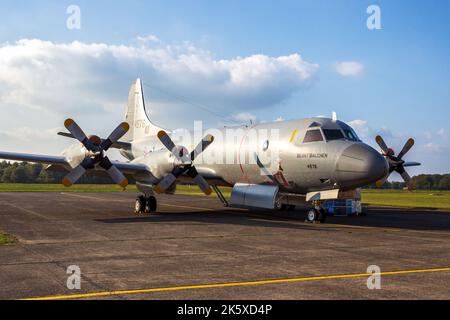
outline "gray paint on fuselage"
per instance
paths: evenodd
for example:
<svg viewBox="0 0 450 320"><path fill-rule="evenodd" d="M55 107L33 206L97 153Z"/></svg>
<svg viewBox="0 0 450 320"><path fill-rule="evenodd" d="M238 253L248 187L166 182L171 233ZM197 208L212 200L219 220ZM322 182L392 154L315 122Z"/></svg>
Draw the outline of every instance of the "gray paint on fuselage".
<svg viewBox="0 0 450 320"><path fill-rule="evenodd" d="M337 167L343 153L353 145L360 145L359 149L372 154L379 167L384 166L384 157L374 155L376 151L361 142L342 139L338 140L303 143L305 135L312 123L317 122L321 129L351 129L346 123L326 118L309 118L298 120L268 123L264 123L249 127L233 127L218 129L224 137L227 130L241 129L245 131L252 129L256 131L265 130L269 132L273 129L278 130L279 139L275 141L269 139L269 150L263 151L263 145L268 138L258 136L257 147L257 154L262 157L264 152L270 152L275 145L279 147L279 170L289 185L281 188L286 191L303 194L307 192L340 188L349 189L360 187L366 183L381 178L381 169L369 177L370 172L338 172ZM261 171L257 164L245 162L241 163L235 159L234 163L226 163L227 152L232 152L237 158L240 153L248 154L249 150L245 149L245 145L238 141L224 141L216 140L204 153L204 158L212 157L216 152L223 153L223 163L208 164L204 163L194 163L200 171L207 170L222 178L229 186L238 183L248 183L253 184L272 183L270 178L261 174ZM170 154L156 137L148 137L150 138L132 142L132 154L127 155L132 162L143 163L149 166L152 170L152 174L158 179L162 178L174 168ZM361 161L365 159L356 159L353 161Z"/></svg>

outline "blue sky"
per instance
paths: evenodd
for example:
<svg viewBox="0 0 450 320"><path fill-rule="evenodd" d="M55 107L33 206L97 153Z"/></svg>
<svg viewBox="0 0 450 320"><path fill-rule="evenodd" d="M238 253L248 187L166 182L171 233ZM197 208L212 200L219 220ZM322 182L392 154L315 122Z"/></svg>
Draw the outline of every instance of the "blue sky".
<svg viewBox="0 0 450 320"><path fill-rule="evenodd" d="M214 62L225 60L233 66L236 60L257 55L271 58L284 57L299 54L304 62L316 67L302 82L285 75L285 64L269 83L264 83L254 90L250 99L240 87L214 99L218 89L212 89L210 94L200 92L209 85L206 79L197 90L183 83L171 83L172 77L154 78L154 73L160 73L162 69L140 68L142 61L132 62L139 74L123 71L127 67L122 60L112 68L109 62L88 61L89 69L93 71L92 79L85 82L102 94L97 99L110 106L96 111L85 101L78 101L76 96L84 96L87 89L78 84L66 84L67 92L57 92L70 98L74 105L84 104L96 116L84 119L87 126L97 126L96 130L107 133L111 123L98 124L97 119L119 120L123 110L115 112L113 105L125 103L128 85L134 77L141 76L152 85L159 86L151 81L164 79L164 85L159 88L208 106L219 113L229 117L248 113L262 121L270 121L278 118L289 119L329 114L337 110L340 119L354 123L366 140L372 141L376 133L383 133L388 141L398 150L410 135L416 138L418 144L409 157L424 162L424 166L411 173L430 172L450 172L450 127L448 119L450 114L450 2L443 0L429 1L334 1L125 1L56 1L2 1L0 15L0 42L17 50L29 50L30 46L18 47L15 42L22 39L36 39L56 45L69 44L75 41L88 45L93 43L138 48L142 46L137 37L152 35L160 40L147 42L145 47L169 50L183 50L182 54L195 52L196 59L206 56ZM34 130L56 129L66 112L75 112L70 108L58 110L32 103L2 97L0 89L0 137L15 138L8 131L16 129L15 133L33 135ZM38 149L54 153L62 145L43 134L31 142L23 138L11 143L0 142L0 149L36 149L36 139L47 146ZM180 113L196 113L192 105L180 105L149 88L146 92L148 102L155 98L155 106L166 103ZM71 3L81 7L81 30L67 30L66 25L66 9ZM367 7L372 4L381 6L382 30L367 30ZM153 110L155 119L167 126L189 126L166 115L160 110ZM336 71L341 62L354 62L362 69L353 75L343 75ZM73 63L75 67L83 57L75 55ZM44 113L46 118L36 124L36 117ZM14 83L6 83L7 90L14 90ZM221 77L214 75L207 79L213 82ZM204 119L213 125L220 120ZM20 123L10 118L22 116ZM227 108L224 101L237 106ZM34 94L27 91L31 102ZM40 43L38 48L48 47ZM47 81L39 78L39 84ZM185 83L192 79L186 76ZM109 115L102 117L102 111ZM58 55L53 51L49 56Z"/></svg>

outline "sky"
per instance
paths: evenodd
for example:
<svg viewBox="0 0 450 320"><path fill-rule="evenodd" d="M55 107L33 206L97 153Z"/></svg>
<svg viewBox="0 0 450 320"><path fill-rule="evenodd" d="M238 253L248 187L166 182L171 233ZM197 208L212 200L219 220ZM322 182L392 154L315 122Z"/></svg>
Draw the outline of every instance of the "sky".
<svg viewBox="0 0 450 320"><path fill-rule="evenodd" d="M237 122L286 120L316 116L329 116L336 110L339 119L352 125L364 141L374 146L374 137L379 134L398 152L409 137L415 137L416 145L405 159L424 163L421 167L411 169L410 174L450 172L450 23L450 2L445 0L425 1L304 0L284 1L137 1L97 1L25 0L20 2L5 0L1 2L0 23L0 150L52 154L59 153L72 142L55 134L62 129L64 118L73 117L87 132L106 136L123 118L129 87L138 76L143 79L148 112L153 122L167 128L191 128L195 120L202 120L211 127ZM381 14L381 29L369 30L367 8L377 4ZM80 9L80 29L68 28L67 22L73 22L73 11L66 12L72 4Z"/></svg>

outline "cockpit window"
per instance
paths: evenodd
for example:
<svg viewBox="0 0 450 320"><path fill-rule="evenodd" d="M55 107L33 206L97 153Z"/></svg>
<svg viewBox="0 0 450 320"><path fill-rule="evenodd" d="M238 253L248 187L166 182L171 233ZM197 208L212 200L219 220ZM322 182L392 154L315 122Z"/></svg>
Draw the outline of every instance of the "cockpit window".
<svg viewBox="0 0 450 320"><path fill-rule="evenodd" d="M346 129L344 129L344 131L346 138L352 141L358 141L358 137L350 130Z"/></svg>
<svg viewBox="0 0 450 320"><path fill-rule="evenodd" d="M304 139L304 143L313 142L323 141L323 137L321 131L317 129L313 130L311 130L307 131Z"/></svg>
<svg viewBox="0 0 450 320"><path fill-rule="evenodd" d="M334 140L345 139L344 135L341 130L337 129L323 129L324 134L328 142L329 141Z"/></svg>

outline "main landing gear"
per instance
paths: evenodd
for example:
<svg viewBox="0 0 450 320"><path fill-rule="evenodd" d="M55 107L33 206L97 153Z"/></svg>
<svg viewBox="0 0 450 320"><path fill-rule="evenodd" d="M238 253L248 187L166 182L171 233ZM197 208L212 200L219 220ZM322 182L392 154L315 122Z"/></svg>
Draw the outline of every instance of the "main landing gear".
<svg viewBox="0 0 450 320"><path fill-rule="evenodd" d="M310 209L307 214L306 222L315 223L319 222L320 223L325 223L327 216L327 210L322 207L322 203L318 202L314 202L314 209Z"/></svg>
<svg viewBox="0 0 450 320"><path fill-rule="evenodd" d="M158 211L157 210L157 201L155 197L151 196L147 197L143 195L140 196L136 198L135 207L135 213L138 214L143 214L143 213L147 214Z"/></svg>

